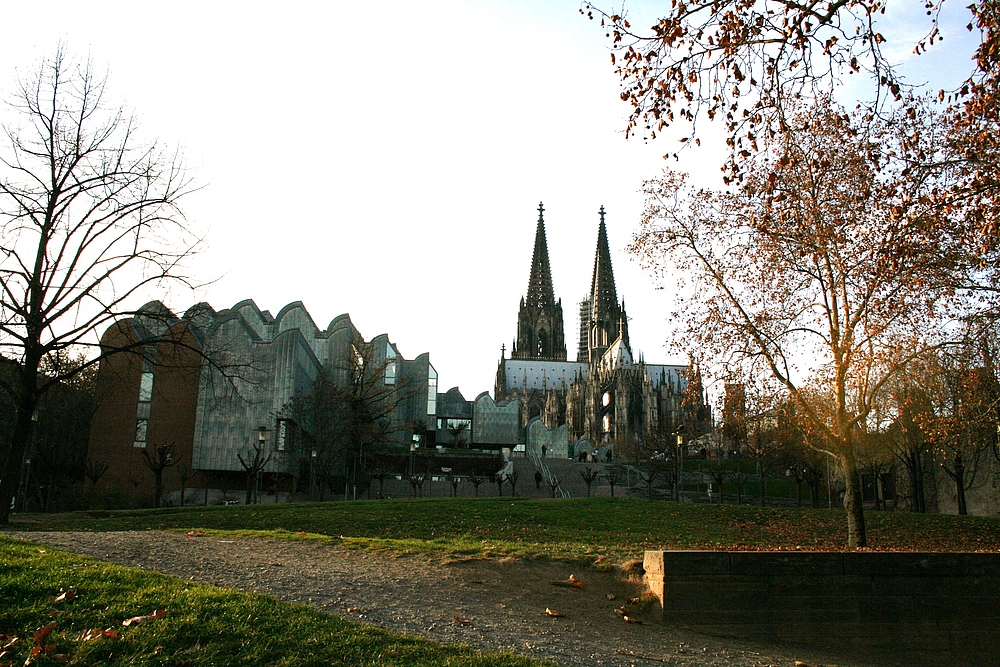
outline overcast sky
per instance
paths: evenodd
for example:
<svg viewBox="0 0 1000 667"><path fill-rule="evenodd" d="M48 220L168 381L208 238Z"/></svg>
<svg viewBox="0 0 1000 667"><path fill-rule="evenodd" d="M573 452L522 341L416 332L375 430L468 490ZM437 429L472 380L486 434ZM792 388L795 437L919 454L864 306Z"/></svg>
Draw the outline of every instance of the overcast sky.
<svg viewBox="0 0 1000 667"><path fill-rule="evenodd" d="M369 3L77 2L14 3L4 9L5 36L0 42L0 87L10 92L16 71L26 74L63 39L71 52L109 70L109 94L140 117L143 136L182 147L189 169L203 188L185 201L186 216L205 235L205 250L195 261L198 277L211 282L197 294L159 295L178 313L200 299L220 310L248 297L274 315L288 302L302 300L320 328L346 312L367 339L386 331L406 359L428 351L442 390L458 385L468 399L491 389L501 346L514 338L519 299L526 292L538 204L543 200L555 293L563 300L567 349L574 359L578 332L577 303L589 290L600 205L604 205L619 296L627 302L633 348L651 362L683 362L663 346L672 328L670 289L660 291L624 251L641 216L643 180L656 176L678 144L670 137L646 144L623 136L628 107L621 102L603 31L580 15L577 0L422 1ZM944 48L922 57L911 76L930 78L968 72L969 46L963 31L948 33ZM722 160L718 143L707 141L701 151L684 152L680 166L710 184ZM924 24L919 13L899 17L891 12L897 53L905 59ZM658 2L629 2L633 25L652 24ZM953 22L964 26L969 16L960 7Z"/></svg>

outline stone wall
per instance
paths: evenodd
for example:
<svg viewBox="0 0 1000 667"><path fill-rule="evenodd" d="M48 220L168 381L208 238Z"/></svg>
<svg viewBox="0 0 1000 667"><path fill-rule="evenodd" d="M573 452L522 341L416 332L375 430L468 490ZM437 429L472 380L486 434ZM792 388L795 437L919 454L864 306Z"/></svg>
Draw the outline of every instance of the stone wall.
<svg viewBox="0 0 1000 667"><path fill-rule="evenodd" d="M709 634L809 645L865 656L882 664L937 664L996 665L1000 643L1000 554L972 554L855 552L850 553L646 551L644 566L647 585L662 604L664 621Z"/></svg>

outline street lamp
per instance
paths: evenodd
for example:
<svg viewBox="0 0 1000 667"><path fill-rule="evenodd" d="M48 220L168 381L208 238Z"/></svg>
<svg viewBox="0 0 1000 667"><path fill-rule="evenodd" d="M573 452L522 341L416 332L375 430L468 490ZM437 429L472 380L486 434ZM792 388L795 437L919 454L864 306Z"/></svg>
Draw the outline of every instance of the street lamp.
<svg viewBox="0 0 1000 667"><path fill-rule="evenodd" d="M259 457L263 457L263 453L265 449L267 436L266 437L267 430L266 426L260 426L258 429L258 439ZM259 505L261 502L261 497L263 474L264 472L262 467L257 473L255 483L255 502Z"/></svg>
<svg viewBox="0 0 1000 667"><path fill-rule="evenodd" d="M677 478L678 484L678 501L683 502L684 495L683 469L684 449L684 425L681 424L676 433L677 456L678 462L678 474Z"/></svg>
<svg viewBox="0 0 1000 667"><path fill-rule="evenodd" d="M310 500L315 501L316 491L316 469L317 449L311 449L310 466L309 468L310 472Z"/></svg>

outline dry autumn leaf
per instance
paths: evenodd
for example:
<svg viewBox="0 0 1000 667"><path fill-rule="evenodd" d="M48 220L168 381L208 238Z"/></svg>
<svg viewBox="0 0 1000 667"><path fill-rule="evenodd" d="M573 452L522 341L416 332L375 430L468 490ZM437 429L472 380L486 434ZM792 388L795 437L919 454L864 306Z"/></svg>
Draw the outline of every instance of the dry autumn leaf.
<svg viewBox="0 0 1000 667"><path fill-rule="evenodd" d="M642 620L636 619L627 615L622 615L623 621L627 623L642 624Z"/></svg>
<svg viewBox="0 0 1000 667"><path fill-rule="evenodd" d="M148 615L142 616L138 616L127 619L122 622L123 627L127 627L137 626L149 621L158 620L164 617L166 610L164 609L158 609L160 610L155 610Z"/></svg>
<svg viewBox="0 0 1000 667"><path fill-rule="evenodd" d="M191 537L203 537L205 532L201 531L190 531L186 533L186 536Z"/></svg>
<svg viewBox="0 0 1000 667"><path fill-rule="evenodd" d="M118 638L118 631L113 628L102 629L100 628L92 628L81 633L79 640L82 642L90 641L104 637L111 638Z"/></svg>
<svg viewBox="0 0 1000 667"><path fill-rule="evenodd" d="M55 598L54 602L57 603L72 600L76 598L77 596L76 592L72 590L64 591L61 588L59 595Z"/></svg>
<svg viewBox="0 0 1000 667"><path fill-rule="evenodd" d="M33 638L35 642L39 644L44 641L55 628L57 623L51 621L50 623L37 629L34 633Z"/></svg>
<svg viewBox="0 0 1000 667"><path fill-rule="evenodd" d="M565 617L566 614L553 610L549 608L546 608L544 614L549 617Z"/></svg>
<svg viewBox="0 0 1000 667"><path fill-rule="evenodd" d="M458 624L462 626L471 626L472 622L470 619L464 618L454 614L454 621Z"/></svg>

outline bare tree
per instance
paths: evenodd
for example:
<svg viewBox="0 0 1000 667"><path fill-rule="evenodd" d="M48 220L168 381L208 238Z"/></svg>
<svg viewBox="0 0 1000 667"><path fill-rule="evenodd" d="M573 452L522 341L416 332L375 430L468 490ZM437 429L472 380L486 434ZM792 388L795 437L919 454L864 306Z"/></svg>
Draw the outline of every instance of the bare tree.
<svg viewBox="0 0 1000 667"><path fill-rule="evenodd" d="M98 334L114 322L132 315L131 306L145 288L172 283L188 284L179 264L194 251L197 241L186 224L177 202L192 186L175 153L165 152L157 144L140 142L135 121L105 98L105 80L87 63L73 62L62 47L42 62L35 74L20 81L12 102L21 122L5 126L6 149L0 155L0 354L18 362L17 380L0 384L13 398L16 414L12 437L0 446L0 524L7 524L10 504L18 483L17 471L30 438L32 414L39 400L52 386L97 363L99 356L117 352L98 349ZM87 363L53 375L38 372L44 359L76 345L99 350Z"/></svg>
<svg viewBox="0 0 1000 667"><path fill-rule="evenodd" d="M587 488L587 496L591 497L591 488L601 475L599 470L596 470L588 466L578 471Z"/></svg>
<svg viewBox="0 0 1000 667"><path fill-rule="evenodd" d="M322 491L331 486L334 477L338 476L355 484L367 484L371 477L363 468L383 453L389 444L396 440L403 427L398 418L399 408L416 394L419 385L411 380L403 380L396 374L392 385L385 381L387 370L396 364L396 359L379 357L373 345L356 336L340 358L335 358L321 371L308 390L297 392L283 410L293 418L314 467L315 478Z"/></svg>
<svg viewBox="0 0 1000 667"><path fill-rule="evenodd" d="M188 481L198 474L199 471L184 465L179 465L177 468L179 477L181 482L180 491L180 506L183 507L185 502L186 485Z"/></svg>
<svg viewBox="0 0 1000 667"><path fill-rule="evenodd" d="M254 443L248 450L246 459L243 454L238 452L237 456L247 475L247 482L245 504L256 504L260 502L259 489L261 477L265 468L273 457L273 452L269 452L265 455L263 447L260 443Z"/></svg>
<svg viewBox="0 0 1000 667"><path fill-rule="evenodd" d="M108 464L102 461L97 461L87 456L84 463L84 471L85 477L89 480L91 484L88 496L88 509L92 509L93 499L97 484L100 479L107 471L109 467Z"/></svg>
<svg viewBox="0 0 1000 667"><path fill-rule="evenodd" d="M474 487L474 493L475 497L478 497L478 491L480 486L488 480L488 478L477 471L475 471L469 475L467 479Z"/></svg>
<svg viewBox="0 0 1000 667"><path fill-rule="evenodd" d="M618 464L613 464L606 468L604 473L604 477L610 488L612 498L615 497L615 487L625 479L626 474L624 468Z"/></svg>
<svg viewBox="0 0 1000 667"><path fill-rule="evenodd" d="M422 490L423 484L427 476L423 474L409 474L407 479L411 486L414 498L418 497L422 497Z"/></svg>
<svg viewBox="0 0 1000 667"><path fill-rule="evenodd" d="M176 455L176 443L163 443L152 447L152 455L148 449L142 449L140 452L146 465L155 476L154 495L154 505L158 509L161 505L163 490L163 474L165 470L178 464L180 460Z"/></svg>

